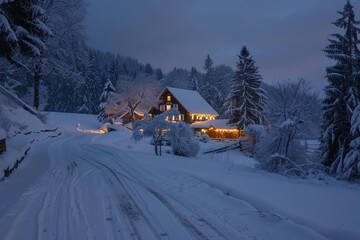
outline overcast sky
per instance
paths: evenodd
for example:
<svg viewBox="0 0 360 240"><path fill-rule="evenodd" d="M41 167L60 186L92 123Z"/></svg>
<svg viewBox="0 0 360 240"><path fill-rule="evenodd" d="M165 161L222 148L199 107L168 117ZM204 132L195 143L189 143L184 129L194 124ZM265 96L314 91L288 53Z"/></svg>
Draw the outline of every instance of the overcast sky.
<svg viewBox="0 0 360 240"><path fill-rule="evenodd" d="M107 51L135 58L142 62L162 68L166 73L174 67L189 68L193 65L202 71L203 62L207 54L210 54L216 64L225 64L234 68L237 60L237 55L243 45L247 46L256 61L264 80L268 82L275 80L305 78L312 81L317 89L321 89L326 82L324 79L325 67L332 62L327 60L322 50L327 44L329 34L338 31L331 23L339 17L338 11L342 10L346 0L193 0L89 0L87 24L89 41L90 46L103 51ZM359 2L352 0L358 21L360 19Z"/></svg>

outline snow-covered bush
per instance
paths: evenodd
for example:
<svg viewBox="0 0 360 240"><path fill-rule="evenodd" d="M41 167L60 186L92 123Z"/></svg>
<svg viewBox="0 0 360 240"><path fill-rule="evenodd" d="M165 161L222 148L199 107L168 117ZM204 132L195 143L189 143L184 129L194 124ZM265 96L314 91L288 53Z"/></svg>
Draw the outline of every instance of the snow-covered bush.
<svg viewBox="0 0 360 240"><path fill-rule="evenodd" d="M187 123L181 122L176 123L178 124L174 124L170 130L166 134L170 142L173 151L175 155L185 156L190 157L196 156L199 150L200 149L199 144L194 135L193 131Z"/></svg>
<svg viewBox="0 0 360 240"><path fill-rule="evenodd" d="M311 93L309 83L304 80L300 80L297 82L289 82L289 81L278 83L274 86L269 97L269 103L268 118L270 126L270 131L261 137L259 143L256 144L254 154L260 160L262 167L267 170L288 175L293 175L300 176L308 174L314 168L318 168L319 164L314 162L313 159L309 159L305 146L300 144L300 136L305 134L302 131L303 125L312 121L313 117L318 114L315 107L318 102L316 95ZM251 128L246 131L256 130Z"/></svg>
<svg viewBox="0 0 360 240"><path fill-rule="evenodd" d="M259 143L261 139L265 136L266 132L265 127L262 125L255 124L251 124L247 126L244 129L247 136L247 139L241 142L242 148L242 150L244 150L250 155L248 156L252 156L255 154L256 148L257 143Z"/></svg>
<svg viewBox="0 0 360 240"><path fill-rule="evenodd" d="M174 108L161 114L155 116L151 119L148 117L141 121L135 121L133 124L133 133L132 137L135 141L139 141L145 137L152 137L152 141L154 142L155 151L156 155L161 155L161 148L164 137L169 129L173 128L174 123L167 120L171 119L173 115L177 117L180 113Z"/></svg>
<svg viewBox="0 0 360 240"><path fill-rule="evenodd" d="M262 125L255 124L251 124L247 126L246 126L244 130L245 130L246 135L251 137L254 143L259 142L262 137L266 134L265 127Z"/></svg>
<svg viewBox="0 0 360 240"><path fill-rule="evenodd" d="M172 116L178 116L180 113L174 108L159 115L153 117L153 119L146 118L145 120L139 121L135 121L133 125L134 127L133 134L132 138L136 141L140 141L143 137L152 137L152 142L154 143L155 151L156 155L161 155L161 147L164 141L169 141L175 155L176 154L186 156L195 156L199 149L198 144L193 135L193 133L189 126L183 122L175 123L168 121L168 119L172 119Z"/></svg>
<svg viewBox="0 0 360 240"><path fill-rule="evenodd" d="M204 134L200 135L200 141L206 143L210 141L211 140L209 136L207 134Z"/></svg>

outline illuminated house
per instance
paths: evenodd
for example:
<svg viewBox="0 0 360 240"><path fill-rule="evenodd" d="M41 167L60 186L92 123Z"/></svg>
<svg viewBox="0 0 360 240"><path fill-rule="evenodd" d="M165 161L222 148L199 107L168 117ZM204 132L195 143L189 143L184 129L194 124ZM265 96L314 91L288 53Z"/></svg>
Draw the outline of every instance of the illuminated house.
<svg viewBox="0 0 360 240"><path fill-rule="evenodd" d="M159 102L157 106L152 107L149 111L149 115L152 116L160 114L175 107L180 112L180 116L173 116L171 121L183 121L189 123L191 127L195 131L208 134L210 138L237 138L242 134L236 127L226 124L227 119L218 119L219 114L205 101L197 91L188 90L170 87L165 87L159 96Z"/></svg>

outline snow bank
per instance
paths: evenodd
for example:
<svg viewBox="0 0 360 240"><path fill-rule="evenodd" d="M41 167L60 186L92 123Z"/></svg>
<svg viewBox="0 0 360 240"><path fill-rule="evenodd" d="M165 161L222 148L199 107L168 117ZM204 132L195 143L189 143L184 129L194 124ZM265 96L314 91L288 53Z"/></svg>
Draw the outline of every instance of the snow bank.
<svg viewBox="0 0 360 240"><path fill-rule="evenodd" d="M6 133L4 129L2 128L0 128L0 140L7 138L6 137Z"/></svg>
<svg viewBox="0 0 360 240"><path fill-rule="evenodd" d="M25 110L28 106L24 107L19 99L15 96L11 95L11 97L6 96L0 91L0 139L7 137L7 151L0 155L0 180L11 173L24 158L30 148L30 146L34 141L38 141L54 134L55 133L49 130L57 128L49 124L44 124L35 114L29 113L35 110Z"/></svg>

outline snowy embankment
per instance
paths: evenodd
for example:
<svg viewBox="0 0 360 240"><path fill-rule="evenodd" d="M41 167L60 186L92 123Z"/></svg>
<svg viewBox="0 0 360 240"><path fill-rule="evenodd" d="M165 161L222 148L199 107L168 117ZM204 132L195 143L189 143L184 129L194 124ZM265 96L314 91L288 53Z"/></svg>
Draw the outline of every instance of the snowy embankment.
<svg viewBox="0 0 360 240"><path fill-rule="evenodd" d="M6 141L6 145L7 149L4 153L0 154L0 180L4 180L4 177L8 177L18 165L18 164L24 160L30 149L33 143L42 141L47 138L56 136L60 133L56 131L56 126L49 124L45 124L37 117L33 113L26 110L16 102L14 102L5 95L0 94L0 127L5 129Z"/></svg>
<svg viewBox="0 0 360 240"><path fill-rule="evenodd" d="M127 129L100 135L75 131L78 122L85 129L99 129L95 116L51 113L48 121L60 125L64 135L44 142L42 146L36 144L28 156L28 160L9 178L0 184L0 192L8 193L0 196L0 235L8 239L263 239L359 239L360 187L333 180L293 179L265 172L256 168L257 162L237 151L202 155L195 158L180 157L172 155L169 148L165 147L163 157L156 157L148 139L135 144L131 139L131 132ZM202 144L203 149L215 148L219 143Z"/></svg>

